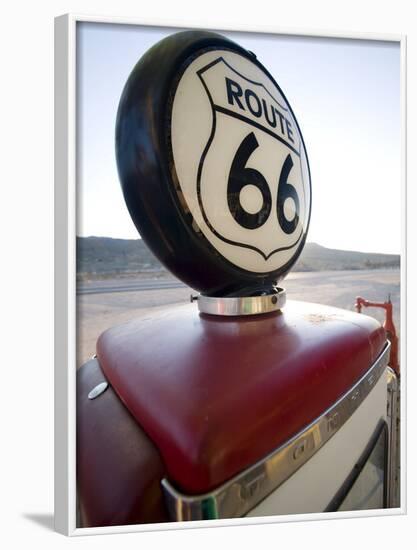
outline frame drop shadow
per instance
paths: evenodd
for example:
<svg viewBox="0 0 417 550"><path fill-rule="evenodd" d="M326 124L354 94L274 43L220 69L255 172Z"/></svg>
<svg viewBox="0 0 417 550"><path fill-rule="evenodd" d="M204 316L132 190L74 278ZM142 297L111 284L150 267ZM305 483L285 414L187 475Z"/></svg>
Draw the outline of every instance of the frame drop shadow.
<svg viewBox="0 0 417 550"><path fill-rule="evenodd" d="M54 531L54 515L52 514L27 513L28 514L23 514L23 517L33 522L50 531Z"/></svg>

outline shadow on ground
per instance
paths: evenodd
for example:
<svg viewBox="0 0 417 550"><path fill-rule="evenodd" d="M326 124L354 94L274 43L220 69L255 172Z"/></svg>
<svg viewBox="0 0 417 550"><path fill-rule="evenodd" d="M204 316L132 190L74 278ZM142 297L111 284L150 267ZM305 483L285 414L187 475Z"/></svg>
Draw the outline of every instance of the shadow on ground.
<svg viewBox="0 0 417 550"><path fill-rule="evenodd" d="M27 519L33 522L50 531L54 531L54 515L52 514L24 514L25 519Z"/></svg>

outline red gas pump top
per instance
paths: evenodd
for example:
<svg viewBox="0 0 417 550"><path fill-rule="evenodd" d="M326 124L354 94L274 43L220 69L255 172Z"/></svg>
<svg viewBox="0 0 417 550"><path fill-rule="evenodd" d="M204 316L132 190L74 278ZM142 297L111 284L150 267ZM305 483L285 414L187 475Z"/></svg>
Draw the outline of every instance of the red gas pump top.
<svg viewBox="0 0 417 550"><path fill-rule="evenodd" d="M198 313L194 305L178 306L107 330L98 340L97 353L100 364L110 384L160 451L171 481L180 490L189 494L204 493L220 485L288 440L323 413L367 371L381 352L386 342L385 331L378 322L367 316L322 305L290 301L282 312L229 318Z"/></svg>

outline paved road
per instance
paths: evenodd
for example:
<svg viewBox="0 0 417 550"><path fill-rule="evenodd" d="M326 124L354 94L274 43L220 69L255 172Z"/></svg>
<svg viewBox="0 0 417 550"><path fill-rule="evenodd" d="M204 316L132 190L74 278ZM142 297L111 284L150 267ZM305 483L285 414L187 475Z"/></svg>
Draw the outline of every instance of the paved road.
<svg viewBox="0 0 417 550"><path fill-rule="evenodd" d="M157 280L143 280L116 279L104 281L80 284L77 294L77 364L81 365L95 353L95 343L101 332L114 325L125 322L135 317L166 307L171 304L188 302L192 289L173 279ZM400 326L400 270L365 270L363 271L346 271L291 273L282 284L287 290L287 299L309 301L353 310L355 297L359 295L373 301L385 301L390 293L394 308L394 321L399 332ZM383 310L370 309L365 312L382 322L384 318Z"/></svg>
<svg viewBox="0 0 417 550"><path fill-rule="evenodd" d="M118 279L113 279L113 280L82 282L77 284L77 295L113 293L139 291L159 289L186 288L186 285L180 281L175 279L156 279L140 280Z"/></svg>

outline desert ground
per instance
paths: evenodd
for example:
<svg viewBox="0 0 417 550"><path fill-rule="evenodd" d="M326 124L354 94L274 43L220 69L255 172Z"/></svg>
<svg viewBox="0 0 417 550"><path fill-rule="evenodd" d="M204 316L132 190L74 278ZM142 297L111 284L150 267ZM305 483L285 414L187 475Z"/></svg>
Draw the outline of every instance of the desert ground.
<svg viewBox="0 0 417 550"><path fill-rule="evenodd" d="M98 336L109 327L126 322L134 318L173 304L188 303L194 291L173 279L149 279L115 279L103 281L94 281L80 285L77 290L77 366L80 366L95 354L95 347ZM390 296L394 310L394 320L398 334L400 330L400 271L396 269L380 270L332 271L302 272L290 273L280 285L287 290L287 300L297 300L313 302L353 310L356 295L372 301L384 302ZM370 308L363 311L382 322L384 318L384 310Z"/></svg>

